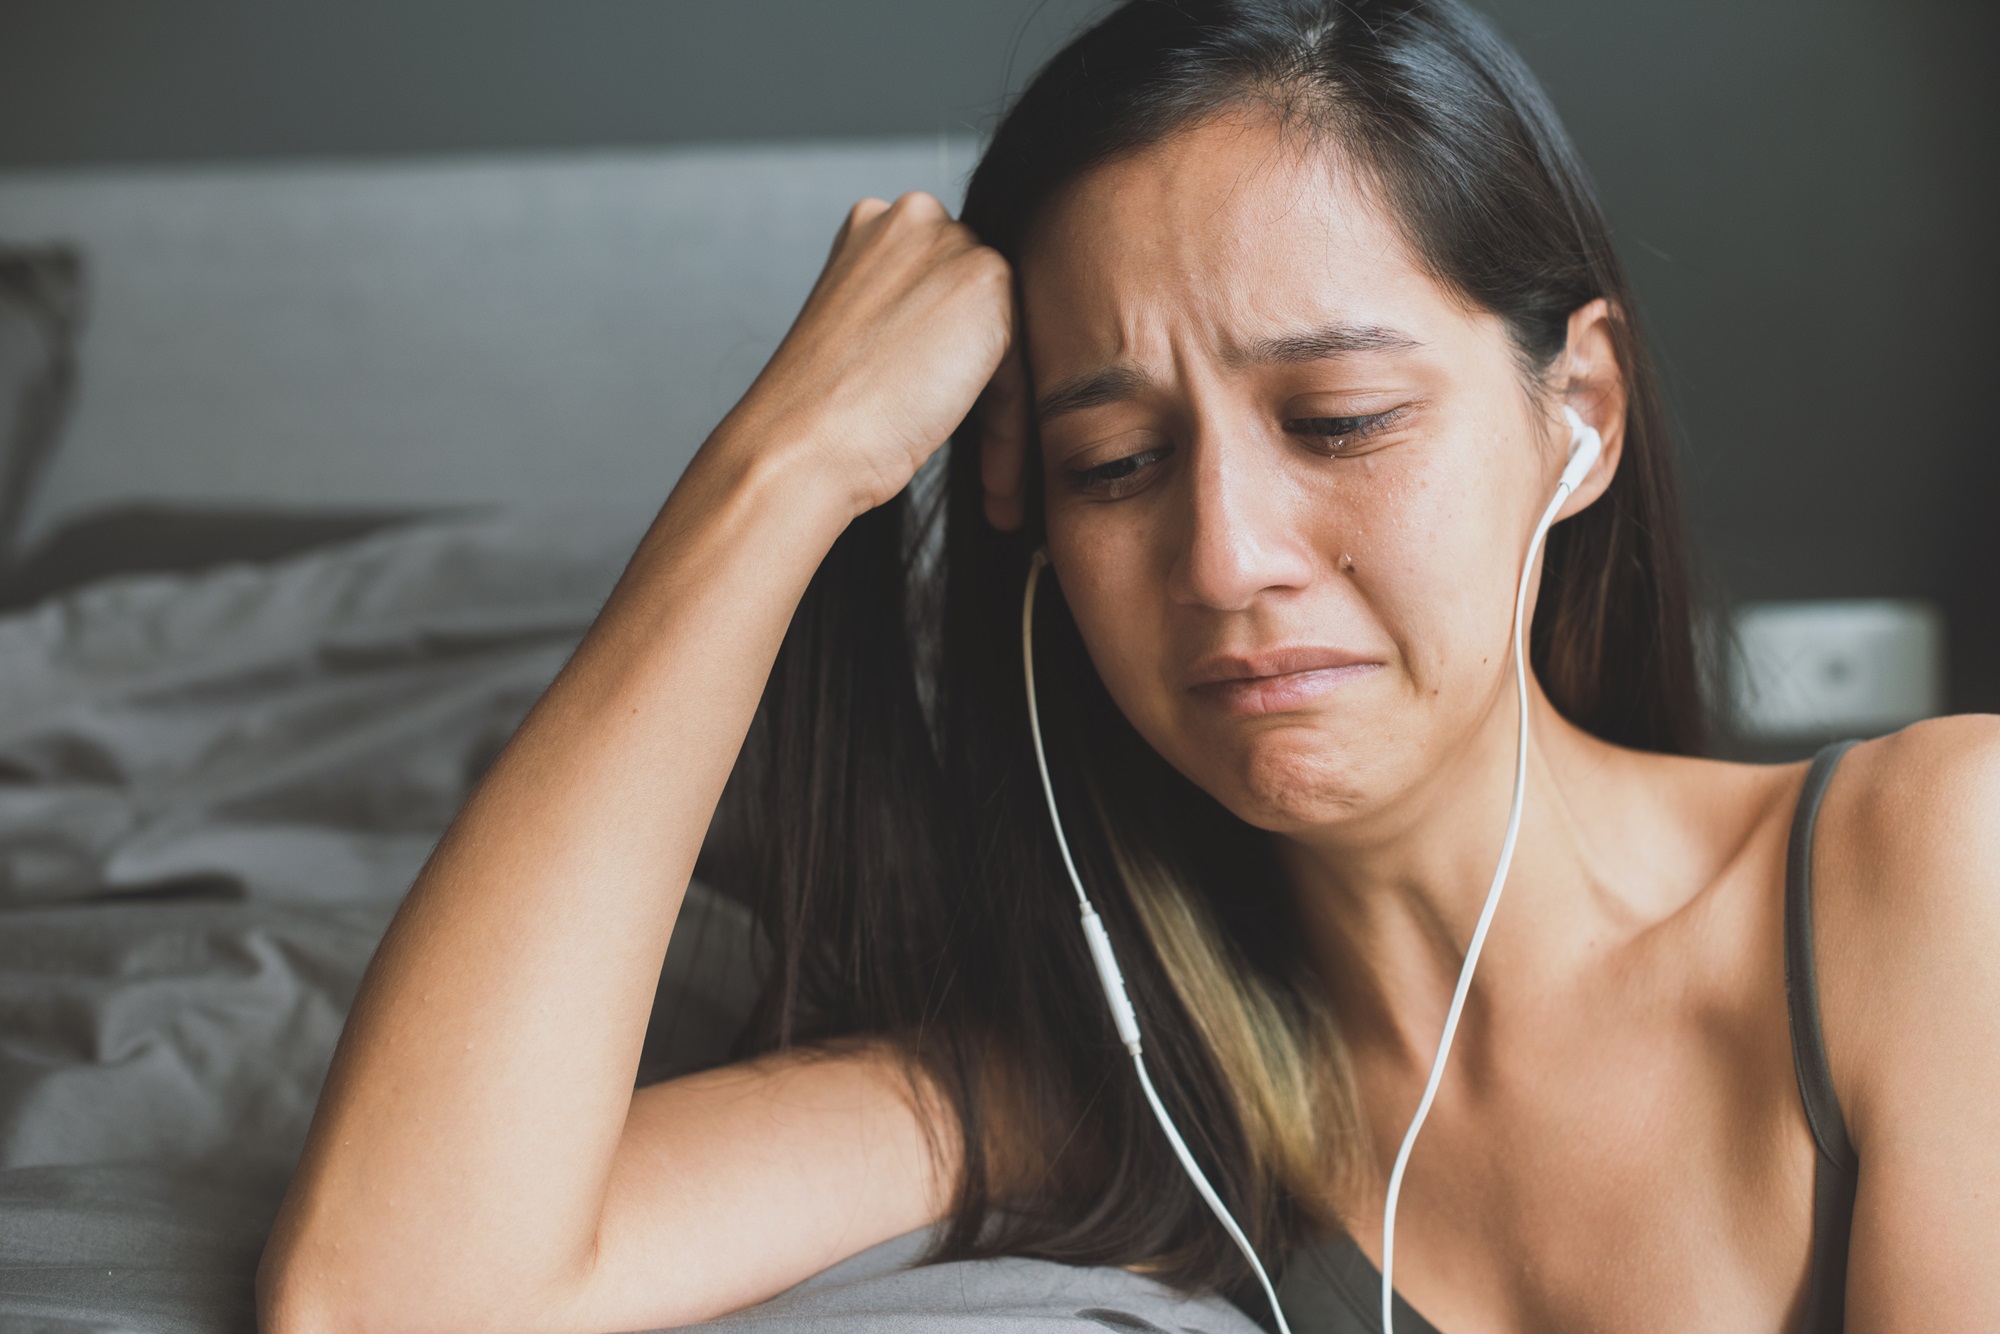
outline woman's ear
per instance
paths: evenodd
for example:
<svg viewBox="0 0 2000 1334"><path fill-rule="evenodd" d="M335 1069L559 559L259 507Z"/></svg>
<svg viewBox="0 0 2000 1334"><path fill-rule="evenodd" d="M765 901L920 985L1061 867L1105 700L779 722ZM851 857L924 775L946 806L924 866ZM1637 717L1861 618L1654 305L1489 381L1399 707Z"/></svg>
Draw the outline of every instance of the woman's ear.
<svg viewBox="0 0 2000 1334"><path fill-rule="evenodd" d="M1558 515L1566 518L1595 502L1607 489L1621 459L1629 392L1614 336L1616 315L1606 298L1599 297L1578 308L1569 318L1567 344L1556 369L1555 381L1562 394L1562 402L1598 431L1603 443L1598 460Z"/></svg>
<svg viewBox="0 0 2000 1334"><path fill-rule="evenodd" d="M979 427L980 466L986 518L996 529L1009 532L1019 529L1024 521L1029 437L1029 393L1021 349L1019 309L1014 322L1015 336L975 408Z"/></svg>

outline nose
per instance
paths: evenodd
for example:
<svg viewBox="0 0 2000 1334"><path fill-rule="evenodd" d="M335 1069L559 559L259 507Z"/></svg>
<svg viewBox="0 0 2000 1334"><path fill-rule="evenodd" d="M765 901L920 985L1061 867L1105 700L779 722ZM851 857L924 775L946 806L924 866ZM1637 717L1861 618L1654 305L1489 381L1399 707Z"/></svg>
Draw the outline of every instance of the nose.
<svg viewBox="0 0 2000 1334"><path fill-rule="evenodd" d="M1190 443L1182 499L1183 527L1168 578L1169 594L1177 603L1223 611L1242 611L1268 591L1302 588L1310 581L1313 567L1309 543L1300 528L1302 518L1279 461L1265 456L1254 434L1205 431Z"/></svg>

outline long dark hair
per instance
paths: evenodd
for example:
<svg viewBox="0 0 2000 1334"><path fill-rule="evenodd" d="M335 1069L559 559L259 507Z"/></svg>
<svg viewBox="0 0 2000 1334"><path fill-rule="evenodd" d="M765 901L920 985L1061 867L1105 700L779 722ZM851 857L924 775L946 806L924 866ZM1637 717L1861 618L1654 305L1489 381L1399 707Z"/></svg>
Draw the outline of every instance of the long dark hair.
<svg viewBox="0 0 2000 1334"><path fill-rule="evenodd" d="M1102 1003L1043 811L1028 743L1018 643L1020 599L1033 539L984 522L976 444L965 429L903 494L857 521L831 550L796 614L728 791L707 868L754 903L773 947L771 975L748 1040L754 1050L889 1034L948 1112L962 1167L938 1256L1025 1253L1070 1262L1139 1265L1181 1285L1229 1285L1243 1264L1186 1183L1142 1101ZM1527 373L1544 370L1565 345L1569 314L1599 296L1610 301L1629 398L1623 461L1605 497L1550 535L1532 642L1533 669L1563 714L1606 741L1656 751L1693 752L1701 719L1672 449L1629 292L1585 172L1533 76L1485 22L1454 0L1132 0L1058 52L1009 110L971 181L963 220L1011 260L1050 195L1085 170L1227 108L1258 105L1335 144L1370 172L1435 278L1505 321ZM1292 907L1270 842L1170 769L1130 728L1095 675L1058 589L1047 589L1036 622L1051 761L1081 870L1119 947L1161 1094L1224 1198L1260 1248L1273 1253L1330 1222L1325 1201L1360 1144L1338 1027L1296 942Z"/></svg>

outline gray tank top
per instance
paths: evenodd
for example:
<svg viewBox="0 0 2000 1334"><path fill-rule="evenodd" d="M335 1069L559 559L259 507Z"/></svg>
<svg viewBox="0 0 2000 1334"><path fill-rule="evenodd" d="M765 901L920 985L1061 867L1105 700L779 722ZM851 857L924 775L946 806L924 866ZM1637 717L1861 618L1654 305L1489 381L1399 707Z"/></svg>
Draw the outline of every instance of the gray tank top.
<svg viewBox="0 0 2000 1334"><path fill-rule="evenodd" d="M1785 895L1784 964L1791 1039L1796 1077L1816 1148L1811 1259L1805 1310L1798 1334L1839 1334L1844 1324L1844 1293L1858 1163L1833 1091L1820 1020L1813 949L1811 855L1819 806L1836 766L1853 742L1839 742L1820 751L1809 770L1796 810L1789 839ZM1288 1258L1279 1287L1280 1300L1295 1334L1380 1334L1380 1272L1344 1232L1301 1249ZM1398 1295L1393 1299L1397 1334L1438 1334L1437 1330Z"/></svg>

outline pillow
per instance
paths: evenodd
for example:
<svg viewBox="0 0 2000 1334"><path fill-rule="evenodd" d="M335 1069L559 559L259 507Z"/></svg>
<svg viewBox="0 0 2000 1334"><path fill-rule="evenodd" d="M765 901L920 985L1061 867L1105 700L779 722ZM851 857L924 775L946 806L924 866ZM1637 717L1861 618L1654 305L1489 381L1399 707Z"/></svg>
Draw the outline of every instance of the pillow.
<svg viewBox="0 0 2000 1334"><path fill-rule="evenodd" d="M0 246L0 559L13 551L15 534L32 486L52 456L76 379L76 337L82 314L82 263L75 249L59 245L31 248Z"/></svg>

